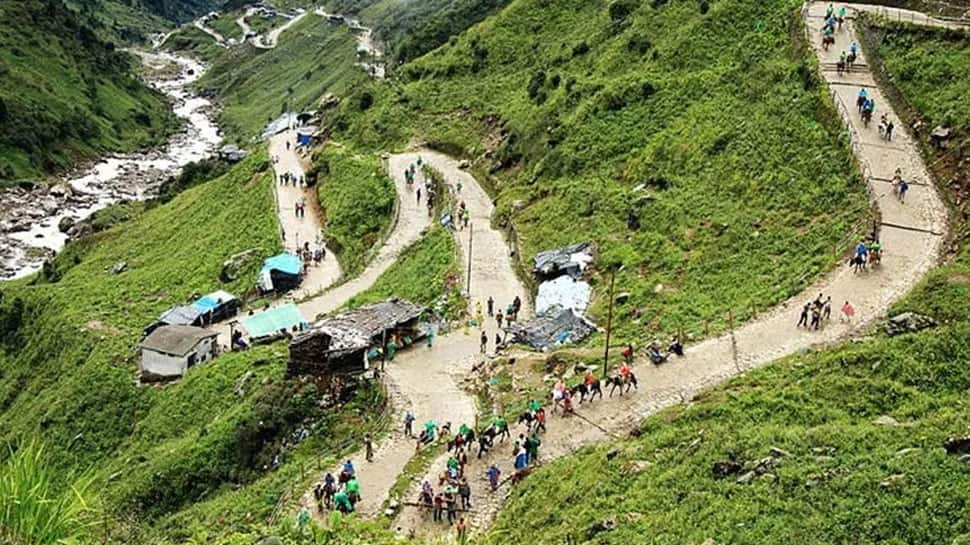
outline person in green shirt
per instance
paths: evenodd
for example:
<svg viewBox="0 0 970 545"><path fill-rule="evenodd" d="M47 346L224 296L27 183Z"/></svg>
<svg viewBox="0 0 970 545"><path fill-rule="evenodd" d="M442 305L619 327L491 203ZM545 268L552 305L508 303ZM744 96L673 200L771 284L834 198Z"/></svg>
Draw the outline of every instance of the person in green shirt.
<svg viewBox="0 0 970 545"><path fill-rule="evenodd" d="M334 503L337 510L343 513L348 514L354 511L354 507L345 491L340 491L335 494L334 499Z"/></svg>
<svg viewBox="0 0 970 545"><path fill-rule="evenodd" d="M297 516L297 523L301 530L307 526L310 520L310 515L307 509L304 506L299 512Z"/></svg>
<svg viewBox="0 0 970 545"><path fill-rule="evenodd" d="M450 456L447 462L447 466L450 471L457 473L460 465L458 460L454 456Z"/></svg>
<svg viewBox="0 0 970 545"><path fill-rule="evenodd" d="M345 491L351 504L354 505L360 500L360 486L359 481L355 478L353 478L347 482L345 486Z"/></svg>
<svg viewBox="0 0 970 545"><path fill-rule="evenodd" d="M385 349L388 361L393 361L397 351L399 347L393 339L387 342Z"/></svg>
<svg viewBox="0 0 970 545"><path fill-rule="evenodd" d="M538 459L539 446L541 445L541 441L537 435L533 432L525 441L525 447L527 454L529 464L535 463Z"/></svg>
<svg viewBox="0 0 970 545"><path fill-rule="evenodd" d="M461 192L463 186L461 181L460 180L456 182L456 192L459 193Z"/></svg>
<svg viewBox="0 0 970 545"><path fill-rule="evenodd" d="M437 430L437 426L435 422L428 420L424 425L424 432L422 432L420 440L424 443L430 443L434 441L436 437Z"/></svg>
<svg viewBox="0 0 970 545"><path fill-rule="evenodd" d="M533 412L533 413L537 412L541 408L541 404L535 399L533 399L529 402L528 406L529 410Z"/></svg>

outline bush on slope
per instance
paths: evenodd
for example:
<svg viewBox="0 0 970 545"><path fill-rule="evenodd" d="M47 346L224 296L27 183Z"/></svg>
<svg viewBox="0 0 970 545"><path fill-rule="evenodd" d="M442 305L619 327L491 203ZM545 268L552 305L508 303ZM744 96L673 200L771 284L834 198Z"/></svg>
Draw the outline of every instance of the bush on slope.
<svg viewBox="0 0 970 545"><path fill-rule="evenodd" d="M328 118L338 137L381 148L415 139L477 159L477 172L495 188L498 222L512 221L526 268L537 251L589 239L599 246L593 317L606 318L604 270L610 263L622 263L616 286L631 297L616 309L621 338L634 339L642 330L699 333L726 325L725 312L731 308L737 321L788 297L836 261L837 247L866 213L866 200L827 97L815 81L813 58L790 41L799 35L793 2L752 3L726 0L698 6L697 2L581 2L573 0L518 0L437 50L397 69L405 80L401 85L360 88Z"/></svg>
<svg viewBox="0 0 970 545"><path fill-rule="evenodd" d="M308 175L316 178L317 189L321 205L325 213L325 232L329 248L336 253L345 276L349 278L358 275L366 265L373 249L379 246L394 218L396 194L393 181L389 178L377 156L368 154L359 154L349 149L334 145L328 145L313 152L313 166Z"/></svg>

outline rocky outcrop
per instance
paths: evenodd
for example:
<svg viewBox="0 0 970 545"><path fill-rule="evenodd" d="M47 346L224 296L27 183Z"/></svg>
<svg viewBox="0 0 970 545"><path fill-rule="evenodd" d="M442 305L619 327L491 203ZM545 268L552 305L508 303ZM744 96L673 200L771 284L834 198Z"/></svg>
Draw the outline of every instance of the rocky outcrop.
<svg viewBox="0 0 970 545"><path fill-rule="evenodd" d="M933 327L937 325L934 319L930 317L912 312L905 312L889 319L885 327L886 333L890 336L895 336L900 334L916 332Z"/></svg>

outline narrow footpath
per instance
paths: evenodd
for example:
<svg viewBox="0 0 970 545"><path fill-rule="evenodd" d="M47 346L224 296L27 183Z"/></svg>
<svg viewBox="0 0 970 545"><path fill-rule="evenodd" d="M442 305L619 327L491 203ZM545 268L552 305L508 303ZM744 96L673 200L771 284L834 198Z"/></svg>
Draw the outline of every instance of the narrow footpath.
<svg viewBox="0 0 970 545"><path fill-rule="evenodd" d="M201 31L213 38L218 45L224 47L229 47L226 45L226 41L222 35L213 29L204 24L201 19L198 19L193 22L193 24L196 28Z"/></svg>
<svg viewBox="0 0 970 545"><path fill-rule="evenodd" d="M274 188L277 204L277 211L285 250L292 253L309 243L311 250L322 247L326 250L326 256L319 266L310 266L299 289L289 294L287 299L299 299L319 293L332 285L340 278L342 273L338 260L331 250L326 247L322 234L323 228L322 213L315 188L310 188L291 182L284 185L279 182L286 176L299 180L305 176L305 169L296 144L296 132L291 130L280 133L269 140L269 152L276 174ZM302 204L305 211L303 215L298 215L297 211Z"/></svg>

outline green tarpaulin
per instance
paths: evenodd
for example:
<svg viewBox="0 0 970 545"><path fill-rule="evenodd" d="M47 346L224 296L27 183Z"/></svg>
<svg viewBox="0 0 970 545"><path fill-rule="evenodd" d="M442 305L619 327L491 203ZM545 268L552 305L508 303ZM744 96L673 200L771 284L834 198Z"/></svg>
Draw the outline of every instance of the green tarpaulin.
<svg viewBox="0 0 970 545"><path fill-rule="evenodd" d="M261 313L248 317L242 321L242 325L252 339L274 336L281 330L292 331L293 326L308 325L296 305L288 304L279 307L273 308Z"/></svg>

